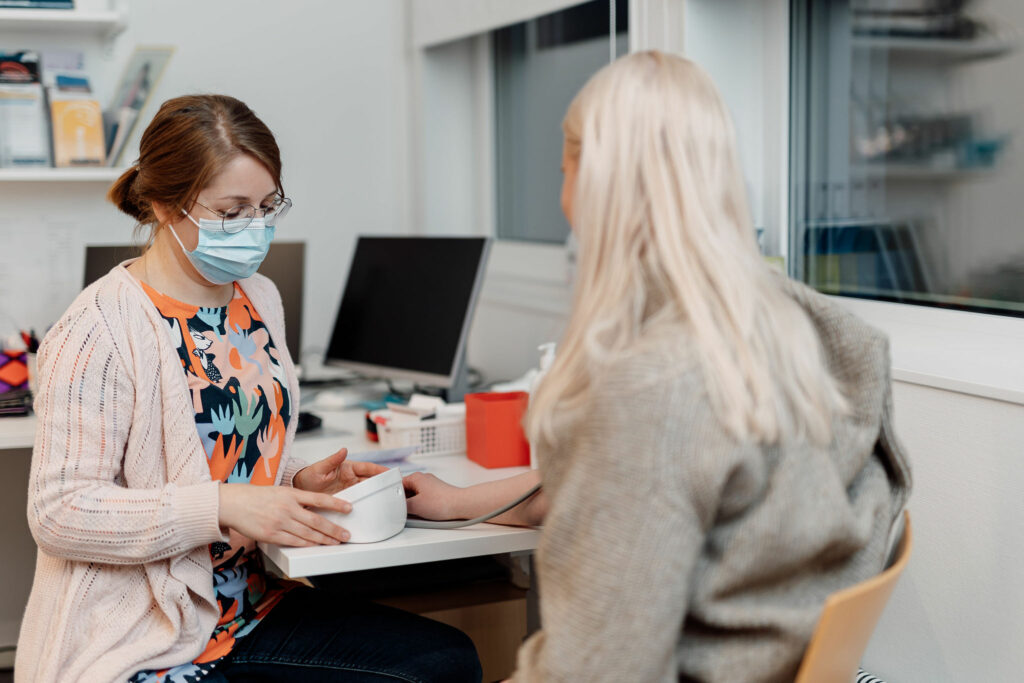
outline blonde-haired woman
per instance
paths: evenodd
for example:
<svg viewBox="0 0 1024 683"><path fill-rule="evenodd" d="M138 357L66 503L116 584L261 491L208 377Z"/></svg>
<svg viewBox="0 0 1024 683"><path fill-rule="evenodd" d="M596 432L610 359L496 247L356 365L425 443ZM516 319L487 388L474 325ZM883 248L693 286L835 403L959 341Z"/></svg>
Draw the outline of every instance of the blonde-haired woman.
<svg viewBox="0 0 1024 683"><path fill-rule="evenodd" d="M650 51L624 57L598 72L574 99L565 120L563 208L580 242L580 254L574 304L557 361L539 388L526 420L538 453L546 503L543 535L537 555L543 627L521 649L515 681L791 681L827 595L881 570L891 530L910 491L909 465L891 430L891 398L886 339L830 301L768 268L756 248L729 116L709 76L690 60ZM411 509L430 514L433 499L471 499L473 492L419 477L411 481Z"/></svg>

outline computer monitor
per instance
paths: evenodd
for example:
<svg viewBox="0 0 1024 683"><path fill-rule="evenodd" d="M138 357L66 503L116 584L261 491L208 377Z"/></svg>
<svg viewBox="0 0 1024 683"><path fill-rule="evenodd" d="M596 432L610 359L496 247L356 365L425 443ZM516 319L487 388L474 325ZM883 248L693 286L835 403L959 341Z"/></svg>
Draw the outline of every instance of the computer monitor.
<svg viewBox="0 0 1024 683"><path fill-rule="evenodd" d="M333 331L325 356L325 364L344 367L362 373L443 388L449 401L459 400L468 388L465 376L464 351L483 276L491 240L480 237L360 236L356 245Z"/></svg>
<svg viewBox="0 0 1024 683"><path fill-rule="evenodd" d="M274 241L258 272L268 277L276 284L282 299L286 324L285 343L292 358L296 363L300 362L303 303L303 286L305 243L300 241ZM136 245L86 245L84 286L87 286L109 272L113 267L126 260L139 256L141 252Z"/></svg>

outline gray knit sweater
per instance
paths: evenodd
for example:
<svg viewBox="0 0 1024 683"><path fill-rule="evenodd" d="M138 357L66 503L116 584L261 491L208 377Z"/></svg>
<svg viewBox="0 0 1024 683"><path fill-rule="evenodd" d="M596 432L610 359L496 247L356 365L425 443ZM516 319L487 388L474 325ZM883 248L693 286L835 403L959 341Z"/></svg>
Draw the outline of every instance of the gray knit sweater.
<svg viewBox="0 0 1024 683"><path fill-rule="evenodd" d="M666 354L654 350L636 354L595 380L592 405L558 449L540 453L541 478L551 503L537 555L543 628L521 648L515 681L571 681L631 683L677 681L742 683L792 680L827 595L877 573L883 566L890 530L909 496L910 466L893 433L888 347L885 337L832 302L797 283L786 282L787 291L805 308L820 336L831 370L842 382L853 412L835 423L833 441L827 448L798 443L769 447L739 444L726 434L709 407L701 372L693 361L666 366Z"/></svg>

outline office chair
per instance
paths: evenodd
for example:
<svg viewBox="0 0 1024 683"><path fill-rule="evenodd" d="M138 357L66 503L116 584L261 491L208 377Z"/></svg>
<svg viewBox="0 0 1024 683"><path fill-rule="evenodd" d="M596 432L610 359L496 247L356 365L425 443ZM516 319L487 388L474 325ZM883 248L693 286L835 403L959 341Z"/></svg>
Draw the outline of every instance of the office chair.
<svg viewBox="0 0 1024 683"><path fill-rule="evenodd" d="M904 511L904 528L892 560L880 574L848 588L835 592L828 597L797 674L795 683L851 683L858 672L858 665L877 623L897 581L907 564L911 552L912 538L909 512Z"/></svg>

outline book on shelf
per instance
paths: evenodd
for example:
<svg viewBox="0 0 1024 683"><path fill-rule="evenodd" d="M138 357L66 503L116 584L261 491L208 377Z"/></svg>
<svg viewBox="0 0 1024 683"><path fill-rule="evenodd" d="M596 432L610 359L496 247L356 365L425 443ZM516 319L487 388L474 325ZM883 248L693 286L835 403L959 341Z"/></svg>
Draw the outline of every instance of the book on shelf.
<svg viewBox="0 0 1024 683"><path fill-rule="evenodd" d="M43 54L43 81L47 85L54 166L59 168L101 166L106 162L102 112L99 102L93 97L90 82L83 69L84 61L81 52L65 51L56 51Z"/></svg>
<svg viewBox="0 0 1024 683"><path fill-rule="evenodd" d="M121 107L112 118L107 118L114 123L108 128L112 133L113 139L109 141L106 159L107 166L115 166L119 161L139 113L137 109L130 107Z"/></svg>
<svg viewBox="0 0 1024 683"><path fill-rule="evenodd" d="M39 54L27 51L0 55L0 167L48 166L50 160L49 140L44 89L40 81Z"/></svg>
<svg viewBox="0 0 1024 683"><path fill-rule="evenodd" d="M99 102L88 95L77 93L52 93L50 102L53 137L54 166L59 168L93 166L103 166L105 161L105 150L103 132L102 112Z"/></svg>
<svg viewBox="0 0 1024 683"><path fill-rule="evenodd" d="M0 0L0 9L12 8L23 9L74 9L74 0Z"/></svg>
<svg viewBox="0 0 1024 683"><path fill-rule="evenodd" d="M107 148L107 166L115 166L119 164L140 116L168 63L174 51L173 47L153 46L137 46L129 59L113 100L111 104L104 113Z"/></svg>
<svg viewBox="0 0 1024 683"><path fill-rule="evenodd" d="M26 50L9 53L0 53L0 83L11 83L16 84L41 83L40 55L36 52Z"/></svg>

